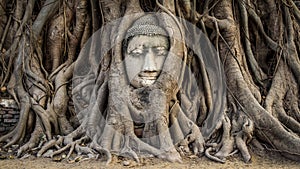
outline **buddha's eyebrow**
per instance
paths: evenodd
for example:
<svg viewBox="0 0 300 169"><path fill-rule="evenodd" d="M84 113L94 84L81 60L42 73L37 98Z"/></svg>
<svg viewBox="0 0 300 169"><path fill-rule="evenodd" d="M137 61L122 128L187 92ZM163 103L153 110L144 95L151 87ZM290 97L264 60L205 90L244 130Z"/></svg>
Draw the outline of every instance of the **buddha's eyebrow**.
<svg viewBox="0 0 300 169"><path fill-rule="evenodd" d="M135 49L139 49L143 48L144 45L140 44L134 44L136 45L131 45L131 47L127 46L127 49L134 50Z"/></svg>
<svg viewBox="0 0 300 169"><path fill-rule="evenodd" d="M136 50L142 50L144 48L142 46L138 46L127 50L128 53L131 53Z"/></svg>

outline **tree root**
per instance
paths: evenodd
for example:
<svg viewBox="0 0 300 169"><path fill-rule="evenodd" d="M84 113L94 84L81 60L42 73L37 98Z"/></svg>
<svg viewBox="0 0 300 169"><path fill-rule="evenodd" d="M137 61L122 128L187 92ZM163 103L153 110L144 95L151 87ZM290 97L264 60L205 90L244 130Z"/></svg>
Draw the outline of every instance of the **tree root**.
<svg viewBox="0 0 300 169"><path fill-rule="evenodd" d="M205 150L205 155L210 159L218 162L225 163L226 159L226 157L228 157L233 150L234 144L234 139L230 132L231 128L230 120L229 119L226 114L223 119L222 121L223 131L222 139L220 143L210 143L205 146L209 147ZM214 155L211 154L215 153L214 154Z"/></svg>
<svg viewBox="0 0 300 169"><path fill-rule="evenodd" d="M231 154L234 149L234 139L232 135L231 130L232 126L231 125L230 120L226 115L222 121L223 129L222 139L220 143L219 142L218 147L214 147L217 148L217 153L214 155L218 158L222 160L224 160Z"/></svg>
<svg viewBox="0 0 300 169"><path fill-rule="evenodd" d="M53 139L49 141L41 148L37 154L37 157L43 156L52 158L57 155L61 154L68 150L70 150L69 151L66 157L64 158L69 159L72 154L75 151L78 155L85 154L91 154L95 155L95 152L90 148L86 146L83 146L85 142L86 143L89 140L87 136L84 136L74 141L65 141L71 138L68 137L70 136L58 136L58 138L57 139ZM56 151L52 151L49 153L45 153L45 152L50 150L53 147L57 149ZM64 143L69 142L66 144ZM62 147L60 146L65 145Z"/></svg>
<svg viewBox="0 0 300 169"><path fill-rule="evenodd" d="M34 125L36 125L34 130L33 133L32 133L29 141L18 149L17 155L19 158L22 154L23 153L34 148L38 145L41 140L40 139L42 138L40 138L43 133L43 130L42 129L40 120L37 120L37 123Z"/></svg>
<svg viewBox="0 0 300 169"><path fill-rule="evenodd" d="M139 159L137 153L139 154L150 155L152 154L158 156L161 154L161 151L145 143L138 138L132 133L131 134L129 133L125 135L121 134L120 131L115 130L112 126L108 125L106 125L104 132L101 137L102 138L98 141L100 142L91 146L97 150L97 151L101 152L105 152L105 153L107 157L108 158L107 163L111 162L111 157L110 153L112 153L121 156L129 157L135 159L138 163ZM112 143L111 141L113 137L114 138Z"/></svg>
<svg viewBox="0 0 300 169"><path fill-rule="evenodd" d="M50 148L54 146L58 147L59 149L58 145L60 145L63 141L63 137L59 137L59 139L53 139L49 141L38 151L37 156L37 157L41 157L44 152L45 152Z"/></svg>
<svg viewBox="0 0 300 169"><path fill-rule="evenodd" d="M65 157L68 159L70 157L74 150L80 155L80 154L84 153L86 154L93 153L92 150L86 147L81 146L79 145L87 141L89 137L85 136L73 142L68 144L56 151L55 151L51 154L51 158L56 155L59 154L60 154L68 149L70 149L68 155Z"/></svg>
<svg viewBox="0 0 300 169"><path fill-rule="evenodd" d="M253 133L254 127L254 125L252 121L244 115L241 111L237 111L236 107L233 103L233 110L232 115L233 113L232 126L230 123L231 120L226 115L222 121L223 127L223 133L221 142L217 144L218 143L211 143L207 145L208 147L205 152L205 154L208 158L218 162L225 163L226 159L226 157L230 156L236 153L238 151L233 149L236 144L236 148L240 151L245 162L249 162L251 158L251 156L249 152L246 144L247 144L251 141Z"/></svg>
<svg viewBox="0 0 300 169"><path fill-rule="evenodd" d="M206 157L207 157L212 160L217 162L224 163L225 163L225 160L221 160L221 159L210 154L214 151L216 151L216 149L215 148L211 146L212 147L208 147L205 151L205 153Z"/></svg>
<svg viewBox="0 0 300 169"><path fill-rule="evenodd" d="M199 155L203 153L204 151L204 146L205 142L200 130L196 124L188 118L185 114L181 109L177 101L173 106L170 111L170 117L175 116L176 120L173 118L171 118L174 123L174 124L171 123L172 125L170 130L174 141L178 141L179 142L175 142L176 147L181 147L182 150L184 147L184 152L188 153L189 151L189 146L190 146L194 155ZM176 135L172 134L175 132L180 133L176 139Z"/></svg>
<svg viewBox="0 0 300 169"><path fill-rule="evenodd" d="M246 144L250 142L252 138L254 128L254 124L253 123L250 119L246 118L244 118L244 123L242 123L242 130L237 133L235 133L235 139L236 145L239 150L241 153L243 158L246 163L250 161L251 160L251 156L249 152Z"/></svg>

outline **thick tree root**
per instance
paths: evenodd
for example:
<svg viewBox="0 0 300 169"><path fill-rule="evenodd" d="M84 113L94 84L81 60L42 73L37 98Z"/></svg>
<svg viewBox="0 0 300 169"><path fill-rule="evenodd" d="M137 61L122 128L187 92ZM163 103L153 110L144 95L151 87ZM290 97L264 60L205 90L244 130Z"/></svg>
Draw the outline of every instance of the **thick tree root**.
<svg viewBox="0 0 300 169"><path fill-rule="evenodd" d="M201 155L204 151L204 146L205 142L200 131L200 130L196 124L188 118L182 110L178 103L175 103L171 109L171 114L169 115L177 118L170 118L172 126L171 125L171 129L172 139L175 140L175 145L185 152L185 153L189 153L191 147L193 154L197 155ZM180 133L180 135L176 134L173 133ZM173 120L174 124L172 124Z"/></svg>
<svg viewBox="0 0 300 169"><path fill-rule="evenodd" d="M247 145L251 140L253 135L254 125L252 121L244 115L243 115L241 111L237 111L234 105L233 106L233 112L232 126L230 123L230 119L226 116L228 115L225 116L222 122L223 128L223 132L222 139L220 143L211 143L207 145L208 148L206 149L205 154L208 158L218 162L225 163L226 159L226 157L230 156L236 153L238 149L241 153L242 157L243 157L245 162L249 162L251 158L251 156L248 150ZM235 145L236 147L237 149L235 149Z"/></svg>
<svg viewBox="0 0 300 169"><path fill-rule="evenodd" d="M247 143L248 143L251 141L253 133L254 127L254 125L252 121L244 116L243 121L244 122L239 124L242 124L242 130L236 133L234 133L235 137L235 139L236 145L239 150L240 151L245 162L249 162L251 158L251 156L249 152L247 147ZM241 117L243 117L242 115Z"/></svg>
<svg viewBox="0 0 300 169"><path fill-rule="evenodd" d="M205 154L208 158L218 162L225 163L226 157L230 156L234 148L234 139L231 133L230 134L231 126L230 121L228 117L227 118L227 114L222 121L223 132L222 139L220 142L221 143L211 143L207 145L208 147L205 152ZM214 155L211 154L214 153Z"/></svg>
<svg viewBox="0 0 300 169"><path fill-rule="evenodd" d="M225 163L225 160L221 160L221 159L215 156L211 155L213 151L217 151L216 150L213 146L208 147L205 151L205 153L206 157L207 157L212 160L217 162L224 163Z"/></svg>
<svg viewBox="0 0 300 169"><path fill-rule="evenodd" d="M43 135L43 130L40 123L41 123L38 119L38 124L37 122L34 130L33 133L32 133L29 141L18 149L17 155L19 158L22 154L23 153L29 150L31 150L35 148L40 142L41 141L45 141L43 140L42 140L41 136Z"/></svg>
<svg viewBox="0 0 300 169"><path fill-rule="evenodd" d="M215 156L222 160L225 160L226 158L226 157L230 156L230 155L234 149L234 138L230 132L231 130L231 126L229 118L226 115L225 117L222 121L223 125L223 130L222 139L218 146L217 153L216 152Z"/></svg>

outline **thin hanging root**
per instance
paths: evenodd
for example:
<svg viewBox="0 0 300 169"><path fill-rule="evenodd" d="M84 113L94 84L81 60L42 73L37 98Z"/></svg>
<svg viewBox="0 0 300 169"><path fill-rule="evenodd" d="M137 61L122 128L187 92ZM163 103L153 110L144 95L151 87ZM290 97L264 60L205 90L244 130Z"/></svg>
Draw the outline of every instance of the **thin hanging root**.
<svg viewBox="0 0 300 169"><path fill-rule="evenodd" d="M248 13L251 18L255 23L257 25L258 29L261 33L265 39L268 45L272 50L277 51L279 47L279 45L274 41L270 38L264 30L264 28L262 22L260 18L257 14L251 7L247 5L247 9Z"/></svg>
<svg viewBox="0 0 300 169"><path fill-rule="evenodd" d="M284 9L284 13L286 22L285 24L287 35L288 42L285 44L286 52L284 52L285 57L290 68L293 73L296 80L297 80L298 84L300 83L300 63L295 43L295 33L293 25L293 23L289 10L287 6L285 6Z"/></svg>
<svg viewBox="0 0 300 169"><path fill-rule="evenodd" d="M181 4L183 5L183 9L185 10L186 16L184 17L189 18L193 21L191 22L195 23L198 22L200 17L200 14L195 10L196 6L196 2L197 1L193 0L193 4L192 5L191 1L189 1L181 0Z"/></svg>
<svg viewBox="0 0 300 169"><path fill-rule="evenodd" d="M5 29L2 35L2 37L0 43L0 51L2 51L4 41L7 35L9 27L10 27L12 15L9 15L9 18L5 27Z"/></svg>
<svg viewBox="0 0 300 169"><path fill-rule="evenodd" d="M90 29L91 31L91 25L90 23L92 22L91 17L90 15L87 15L86 23L84 24L86 24L83 31L81 40L80 44L80 48L82 49L89 39L91 35Z"/></svg>
<svg viewBox="0 0 300 169"><path fill-rule="evenodd" d="M34 4L34 0L29 0L26 7L26 10L23 16L22 16L23 18L21 23L20 26L19 26L15 36L16 36L13 43L10 47L6 54L9 55L11 54L13 56L9 57L9 62L7 68L7 72L10 72L13 67L14 61L16 57L15 53L13 52L17 51L17 48L20 42L24 37L25 40L25 37L23 36L21 36L24 28L27 24L28 21L32 15L33 11ZM2 82L0 87L2 88L5 84L7 80L8 79L10 74L8 73L6 73L4 78ZM24 44L20 45L24 47ZM23 48L19 46L19 49ZM22 53L21 51L20 53ZM19 57L18 55L17 57Z"/></svg>
<svg viewBox="0 0 300 169"><path fill-rule="evenodd" d="M297 7L296 3L292 0L288 0L289 3L293 9L292 12L293 10L294 15L296 18L299 24L300 22L300 12L299 7ZM298 3L299 5L299 1L297 1Z"/></svg>
<svg viewBox="0 0 300 169"><path fill-rule="evenodd" d="M246 37L244 38L245 40L245 50L247 57L248 61L256 79L259 84L263 86L262 81L266 79L266 76L259 66L253 54L251 47L250 37L249 30L248 20L248 16L246 8L246 5L244 1L238 1L241 12L242 24L245 34Z"/></svg>

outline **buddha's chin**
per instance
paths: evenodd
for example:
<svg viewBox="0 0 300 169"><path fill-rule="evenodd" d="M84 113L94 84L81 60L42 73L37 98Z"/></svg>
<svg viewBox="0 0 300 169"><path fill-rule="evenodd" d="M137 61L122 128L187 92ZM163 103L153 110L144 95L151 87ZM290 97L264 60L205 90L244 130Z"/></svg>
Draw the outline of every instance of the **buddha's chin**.
<svg viewBox="0 0 300 169"><path fill-rule="evenodd" d="M146 87L151 85L155 83L156 79L139 78L138 78L133 79L130 83L133 87L137 88Z"/></svg>
<svg viewBox="0 0 300 169"><path fill-rule="evenodd" d="M144 87L152 85L156 80L152 79L142 79L141 81L141 85Z"/></svg>

